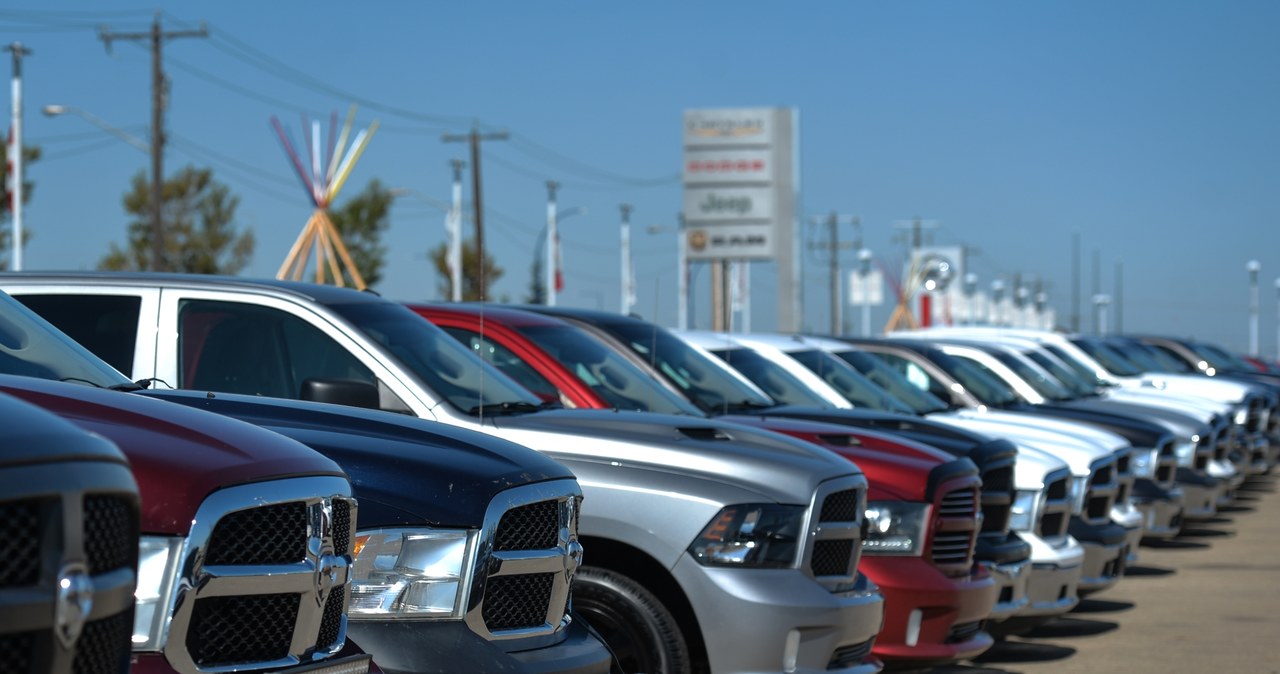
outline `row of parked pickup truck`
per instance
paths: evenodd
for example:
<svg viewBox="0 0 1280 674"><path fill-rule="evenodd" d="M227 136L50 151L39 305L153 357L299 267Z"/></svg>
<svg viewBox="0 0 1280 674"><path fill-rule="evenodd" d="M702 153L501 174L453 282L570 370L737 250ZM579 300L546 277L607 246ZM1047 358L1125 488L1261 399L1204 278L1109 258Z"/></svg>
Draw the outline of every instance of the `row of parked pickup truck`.
<svg viewBox="0 0 1280 674"><path fill-rule="evenodd" d="M0 528L0 670L19 672L547 672L877 672L886 664L925 666L976 657L998 636L1030 629L1117 582L1142 540L1176 536L1184 519L1212 516L1249 474L1271 469L1280 447L1277 379L1219 364L1212 378L1156 338L1107 341L1034 332L956 328L870 341L669 331L637 318L582 310L459 304L400 304L366 292L295 282L183 275L10 273L0 279L0 420Z"/></svg>

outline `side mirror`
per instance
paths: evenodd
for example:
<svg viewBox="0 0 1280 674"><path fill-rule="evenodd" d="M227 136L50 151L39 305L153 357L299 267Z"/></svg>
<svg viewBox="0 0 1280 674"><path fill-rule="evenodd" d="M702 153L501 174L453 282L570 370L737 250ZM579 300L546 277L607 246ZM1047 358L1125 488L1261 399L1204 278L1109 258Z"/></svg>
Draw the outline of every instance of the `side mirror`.
<svg viewBox="0 0 1280 674"><path fill-rule="evenodd" d="M344 379L322 379L315 378L304 380L301 387L300 398L307 401L320 402L372 409L380 409L378 389L375 385L363 381Z"/></svg>

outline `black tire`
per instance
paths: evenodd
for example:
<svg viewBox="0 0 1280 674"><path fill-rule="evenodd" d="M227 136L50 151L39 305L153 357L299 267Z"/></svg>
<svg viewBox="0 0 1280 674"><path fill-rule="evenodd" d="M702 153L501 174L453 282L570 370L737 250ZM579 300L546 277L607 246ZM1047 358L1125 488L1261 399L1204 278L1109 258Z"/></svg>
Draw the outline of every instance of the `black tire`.
<svg viewBox="0 0 1280 674"><path fill-rule="evenodd" d="M656 596L634 580L620 573L598 567L584 566L579 569L573 582L573 603L575 611L583 615L609 646L622 670L630 674L690 674L691 666L687 645L675 618Z"/></svg>

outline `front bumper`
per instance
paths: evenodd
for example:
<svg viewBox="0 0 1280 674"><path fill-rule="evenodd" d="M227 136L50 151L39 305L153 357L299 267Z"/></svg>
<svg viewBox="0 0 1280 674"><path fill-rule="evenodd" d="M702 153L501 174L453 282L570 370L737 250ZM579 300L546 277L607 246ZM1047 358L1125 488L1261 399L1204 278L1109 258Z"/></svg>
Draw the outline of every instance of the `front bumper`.
<svg viewBox="0 0 1280 674"><path fill-rule="evenodd" d="M554 644L520 651L505 651L501 641L489 641L474 633L460 620L411 621L407 620L350 620L348 630L349 637L374 656L380 667L389 674L457 672L462 662L467 672L507 672L529 674L608 674L613 657L606 646L590 632L584 619L571 622L564 632L564 639ZM505 642L512 648L519 640Z"/></svg>
<svg viewBox="0 0 1280 674"><path fill-rule="evenodd" d="M1135 481L1132 499L1135 506L1142 515L1143 540L1169 539L1180 533L1183 517L1185 494L1178 485L1165 489L1149 479L1142 478Z"/></svg>
<svg viewBox="0 0 1280 674"><path fill-rule="evenodd" d="M270 670L269 674L383 674L383 670L357 646L348 639L342 650L327 660L280 669ZM133 674L178 674L160 652L134 652L131 657L129 672Z"/></svg>
<svg viewBox="0 0 1280 674"><path fill-rule="evenodd" d="M1030 558L1022 561L1006 564L980 563L996 583L998 590L997 600L988 617L988 621L998 621L1006 619L1022 611L1029 604L1028 586L1031 575L1032 565Z"/></svg>
<svg viewBox="0 0 1280 674"><path fill-rule="evenodd" d="M804 674L835 672L842 674L871 674L881 669L881 664L868 654L883 622L884 598L873 586L833 594L799 569L750 569L704 566L685 554L671 570L679 587L684 590L699 623L712 671L719 673L792 671ZM865 651L869 657L855 657Z"/></svg>
<svg viewBox="0 0 1280 674"><path fill-rule="evenodd" d="M1129 532L1121 526L1111 523L1100 525L1091 525L1086 523L1077 516L1073 516L1067 532L1079 541L1085 550L1078 590L1081 596L1105 590L1115 584L1123 572L1127 556L1126 543Z"/></svg>
<svg viewBox="0 0 1280 674"><path fill-rule="evenodd" d="M1138 557L1137 551L1144 534L1144 516L1136 507L1128 503L1114 505L1111 511L1111 519L1113 523L1124 528L1126 533L1124 545L1125 553L1124 566L1136 562Z"/></svg>
<svg viewBox="0 0 1280 674"><path fill-rule="evenodd" d="M992 637L980 629L980 623L988 617L999 593L999 587L993 578L981 570L967 576L954 578L943 575L935 566L921 557L863 556L858 568L878 585L884 597L885 611L883 625L876 639L873 654L887 662L908 662L916 665L949 663L974 657L987 650L993 643Z"/></svg>
<svg viewBox="0 0 1280 674"><path fill-rule="evenodd" d="M1049 617L1064 614L1076 606L1079 600L1078 591L1086 553L1084 547L1069 535L1051 541L1029 534L1023 534L1032 545L1033 557L1027 586L1028 604L1016 617Z"/></svg>
<svg viewBox="0 0 1280 674"><path fill-rule="evenodd" d="M1184 506L1183 517L1187 520L1207 519L1217 514L1219 496L1227 486L1225 480L1183 467L1177 469L1177 485L1182 489L1184 498Z"/></svg>

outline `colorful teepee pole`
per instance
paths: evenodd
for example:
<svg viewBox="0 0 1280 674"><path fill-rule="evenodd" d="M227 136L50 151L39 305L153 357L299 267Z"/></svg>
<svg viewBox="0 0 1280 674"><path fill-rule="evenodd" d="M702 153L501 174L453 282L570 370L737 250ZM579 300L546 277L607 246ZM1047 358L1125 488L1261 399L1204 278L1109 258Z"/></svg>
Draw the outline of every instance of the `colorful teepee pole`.
<svg viewBox="0 0 1280 674"><path fill-rule="evenodd" d="M356 107L352 105L336 141L334 136L337 118L336 113L331 114L328 144L322 144L322 131L319 119L309 123L305 115L302 120L306 163L286 130L274 115L271 123L294 170L315 208L277 273L277 279L301 280L314 251L316 257L314 280L318 283L326 283L326 270L335 285L346 286L344 275L349 275L357 289L365 289L365 283L327 212L377 129L379 124L375 120L369 128L358 132L348 147L346 142L351 136ZM310 126L309 143L305 135Z"/></svg>

